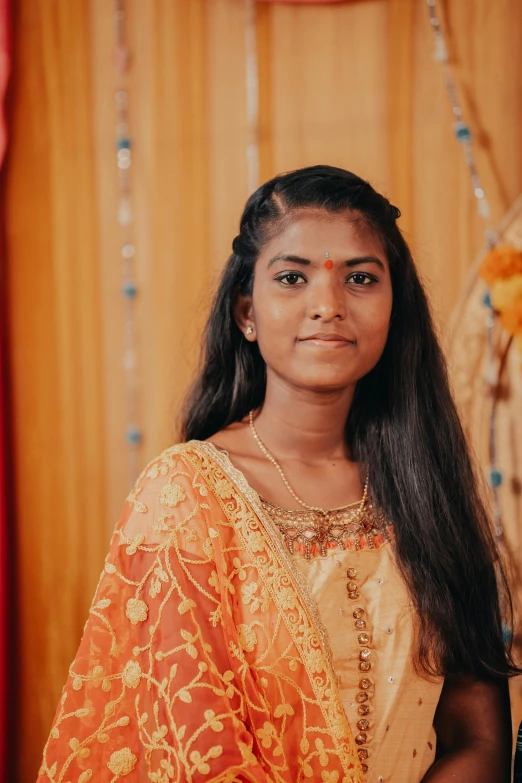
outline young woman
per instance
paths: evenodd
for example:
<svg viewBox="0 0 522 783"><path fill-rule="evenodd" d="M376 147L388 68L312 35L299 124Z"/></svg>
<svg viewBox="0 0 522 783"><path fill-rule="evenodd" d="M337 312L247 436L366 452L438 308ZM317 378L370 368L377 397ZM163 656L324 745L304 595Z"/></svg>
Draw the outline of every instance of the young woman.
<svg viewBox="0 0 522 783"><path fill-rule="evenodd" d="M365 781L507 783L510 775L511 732L507 678L517 671L503 642L493 543L452 398L424 292L406 244L396 224L399 211L361 179L341 169L318 166L279 176L263 185L249 199L208 321L203 367L186 405L184 443L171 447L144 470L131 493L115 533L76 660L71 669L44 754L39 781L212 781L361 783Z"/></svg>

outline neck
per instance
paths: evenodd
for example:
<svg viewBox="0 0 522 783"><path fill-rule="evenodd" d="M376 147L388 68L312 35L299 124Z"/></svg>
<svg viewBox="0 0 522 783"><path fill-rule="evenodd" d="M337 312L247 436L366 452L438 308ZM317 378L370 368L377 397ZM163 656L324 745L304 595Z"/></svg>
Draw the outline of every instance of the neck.
<svg viewBox="0 0 522 783"><path fill-rule="evenodd" d="M345 459L349 456L345 440L345 425L352 402L355 386L338 391L326 392L317 392L290 387L278 378L268 377L265 400L261 411L256 419L256 428L261 439L269 450L278 458L295 459L317 463L333 459Z"/></svg>

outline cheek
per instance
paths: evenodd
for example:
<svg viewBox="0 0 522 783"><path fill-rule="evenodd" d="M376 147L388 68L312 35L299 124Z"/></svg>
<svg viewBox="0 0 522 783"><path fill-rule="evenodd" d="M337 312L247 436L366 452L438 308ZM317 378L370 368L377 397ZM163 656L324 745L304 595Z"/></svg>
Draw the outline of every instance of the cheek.
<svg viewBox="0 0 522 783"><path fill-rule="evenodd" d="M392 304L391 296L384 299L379 299L369 303L365 308L360 308L356 314L354 313L357 326L357 330L360 337L367 344L371 344L383 348L386 343L391 315Z"/></svg>
<svg viewBox="0 0 522 783"><path fill-rule="evenodd" d="M264 334L282 334L295 337L297 333L295 330L302 315L299 302L291 297L279 297L271 291L266 291L261 283L254 289L253 300L253 306L257 329L260 338Z"/></svg>

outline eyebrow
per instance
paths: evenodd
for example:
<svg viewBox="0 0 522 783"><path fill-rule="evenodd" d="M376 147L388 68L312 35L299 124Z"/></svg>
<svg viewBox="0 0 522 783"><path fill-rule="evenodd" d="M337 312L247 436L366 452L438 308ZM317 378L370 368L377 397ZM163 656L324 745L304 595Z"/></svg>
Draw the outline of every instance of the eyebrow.
<svg viewBox="0 0 522 783"><path fill-rule="evenodd" d="M296 255L283 253L275 256L269 261L267 269L269 268L274 264L281 261L286 261L303 266L309 266L313 263L309 259ZM349 259L344 262L344 265L349 268L363 264L373 263L379 267L382 271L386 271L384 263L381 260L374 256L368 255Z"/></svg>

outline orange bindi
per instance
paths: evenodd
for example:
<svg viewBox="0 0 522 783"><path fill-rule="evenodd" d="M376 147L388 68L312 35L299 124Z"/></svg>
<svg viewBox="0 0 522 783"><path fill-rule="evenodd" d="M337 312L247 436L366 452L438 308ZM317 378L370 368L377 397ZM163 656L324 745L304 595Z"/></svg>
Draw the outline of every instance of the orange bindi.
<svg viewBox="0 0 522 783"><path fill-rule="evenodd" d="M333 262L331 259L327 259L324 264L324 265L327 270L331 270L333 267Z"/></svg>

